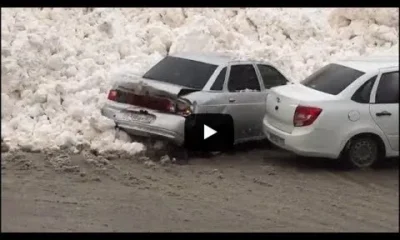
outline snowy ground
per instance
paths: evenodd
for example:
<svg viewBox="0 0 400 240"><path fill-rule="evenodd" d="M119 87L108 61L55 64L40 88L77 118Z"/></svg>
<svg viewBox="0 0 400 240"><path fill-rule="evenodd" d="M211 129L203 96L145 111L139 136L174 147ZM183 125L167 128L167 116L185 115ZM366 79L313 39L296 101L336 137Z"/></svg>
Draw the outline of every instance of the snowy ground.
<svg viewBox="0 0 400 240"><path fill-rule="evenodd" d="M58 154L48 155L36 153L5 154L2 160L1 231L40 232L71 231L115 231L122 232L139 231L143 232L154 231L269 231L364 232L399 232L399 201L398 160L390 162L378 169L346 172L335 170L331 163L318 160L298 160L287 154L272 150L252 149L251 154L247 151L238 152L233 156L222 155L209 159L193 159L189 165L155 164L141 164L138 160L121 158L108 160L85 153L71 156Z"/></svg>
<svg viewBox="0 0 400 240"><path fill-rule="evenodd" d="M350 9L277 9L269 8L233 9L180 9L35 9L2 9L1 38L2 71L1 79L2 89L1 102L2 138L12 149L43 150L66 148L76 152L87 146L101 151L120 150L133 155L145 149L142 143L135 142L131 143L127 137L116 138L112 122L102 117L99 110L113 81L112 74L125 70L141 73L169 52L190 51L207 51L230 52L235 55L244 55L259 59L265 59L275 64L293 80L300 80L313 71L332 60L353 56L377 54L385 55L398 54L398 8Z"/></svg>

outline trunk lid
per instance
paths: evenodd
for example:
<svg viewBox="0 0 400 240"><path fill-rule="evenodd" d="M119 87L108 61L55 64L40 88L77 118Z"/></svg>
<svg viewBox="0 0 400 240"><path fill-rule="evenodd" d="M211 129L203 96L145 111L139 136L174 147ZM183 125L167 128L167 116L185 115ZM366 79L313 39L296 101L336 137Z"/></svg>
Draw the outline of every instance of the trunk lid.
<svg viewBox="0 0 400 240"><path fill-rule="evenodd" d="M267 97L266 106L266 112L268 117L268 121L270 124L278 129L287 133L291 133L294 128L293 119L297 106L301 104L305 104L316 101L324 101L335 98L334 95L330 95L322 92L317 91L300 84L291 84L270 89L270 92Z"/></svg>
<svg viewBox="0 0 400 240"><path fill-rule="evenodd" d="M135 76L128 79L120 80L114 85L114 89L118 89L137 94L135 95L154 96L168 98L172 99L176 99L183 95L187 94L191 92L199 91L201 90L195 89L187 88L183 86L180 86L155 80L146 79L138 76Z"/></svg>
<svg viewBox="0 0 400 240"><path fill-rule="evenodd" d="M113 86L113 90L117 91L117 95L114 101L135 106L140 107L156 110L167 112L173 112L177 102L180 97L184 95L198 90L154 80L145 79L139 76L129 76L129 79L123 78L125 79L120 80Z"/></svg>

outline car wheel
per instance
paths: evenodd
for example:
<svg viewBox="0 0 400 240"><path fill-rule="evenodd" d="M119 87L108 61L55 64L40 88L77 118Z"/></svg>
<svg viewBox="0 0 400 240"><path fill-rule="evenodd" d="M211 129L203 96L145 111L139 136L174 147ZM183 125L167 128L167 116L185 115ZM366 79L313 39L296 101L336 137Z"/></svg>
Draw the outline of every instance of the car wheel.
<svg viewBox="0 0 400 240"><path fill-rule="evenodd" d="M378 161L379 157L379 147L378 142L374 139L370 137L360 137L351 140L345 150L344 157L344 162L346 167L364 169L372 166Z"/></svg>

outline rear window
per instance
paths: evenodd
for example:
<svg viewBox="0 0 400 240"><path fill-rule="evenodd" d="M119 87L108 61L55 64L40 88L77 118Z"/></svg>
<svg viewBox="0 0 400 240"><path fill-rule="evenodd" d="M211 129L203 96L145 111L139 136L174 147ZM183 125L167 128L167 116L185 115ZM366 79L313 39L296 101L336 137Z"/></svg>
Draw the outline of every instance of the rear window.
<svg viewBox="0 0 400 240"><path fill-rule="evenodd" d="M176 57L168 56L163 59L149 70L148 72L144 74L143 78L174 84L190 88L198 89L202 89L208 81L211 76L216 69L218 65L214 65Z"/></svg>
<svg viewBox="0 0 400 240"><path fill-rule="evenodd" d="M306 86L325 93L336 95L343 91L346 88L353 82L365 73L351 68L336 64L330 64L315 72L304 80L302 84Z"/></svg>

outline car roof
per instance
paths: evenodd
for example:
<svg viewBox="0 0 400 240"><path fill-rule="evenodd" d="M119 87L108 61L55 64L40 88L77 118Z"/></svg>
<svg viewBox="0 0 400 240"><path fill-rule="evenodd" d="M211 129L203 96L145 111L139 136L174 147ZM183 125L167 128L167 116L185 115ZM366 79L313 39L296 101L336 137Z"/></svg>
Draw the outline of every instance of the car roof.
<svg viewBox="0 0 400 240"><path fill-rule="evenodd" d="M204 52L200 53L190 52L181 52L179 53L172 54L169 56L176 57L177 57L191 60L201 62L207 63L215 65L224 65L234 61L253 61L249 58L245 57L240 57L232 55L228 53L208 53Z"/></svg>
<svg viewBox="0 0 400 240"><path fill-rule="evenodd" d="M338 64L352 68L361 71L365 72L374 71L381 69L393 67L398 67L399 65L399 56L382 56L378 57L369 57L353 58L336 62Z"/></svg>

